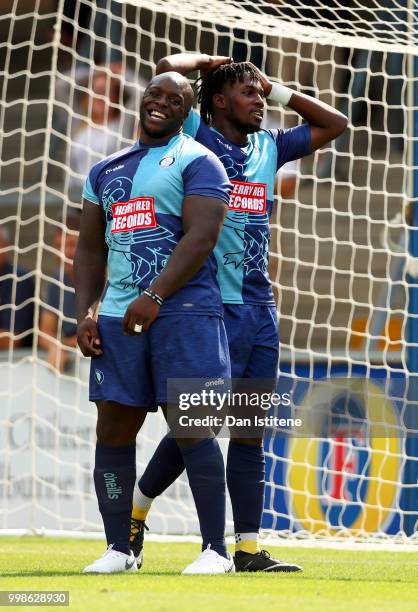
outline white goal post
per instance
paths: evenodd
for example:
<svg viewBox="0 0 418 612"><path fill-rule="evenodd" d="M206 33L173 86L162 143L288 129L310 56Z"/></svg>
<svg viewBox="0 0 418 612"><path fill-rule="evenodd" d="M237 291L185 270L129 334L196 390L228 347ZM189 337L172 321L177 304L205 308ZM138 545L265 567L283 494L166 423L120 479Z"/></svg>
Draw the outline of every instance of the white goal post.
<svg viewBox="0 0 418 612"><path fill-rule="evenodd" d="M139 99L160 57L184 50L232 56L236 61L252 61L272 79L319 98L347 114L350 128L335 142L279 173L271 242L271 275L278 302L281 342L280 383L294 394L294 413L311 418L312 412L327 403L323 426L295 438L270 432L266 435L267 485L263 526L269 535L287 538L412 543L416 534L418 453L416 420L410 419L410 403L416 399L409 354L418 348L418 339L407 335L408 322L412 319L410 290L417 275L416 256L410 255L408 238L415 211L414 177L418 163L414 156L416 114L418 3L405 0L189 0L5 0L0 8L0 407L0 533L23 529L89 533L102 531L91 475L95 440L95 407L87 401L88 363L71 343L73 328L70 247L84 174L94 162L134 141L137 135ZM163 534L197 534L198 524L186 478L182 476L155 505L150 515L151 531ZM162 417L150 414L138 439L137 462L139 475L165 431ZM293 112L267 102L266 127L291 127L301 120ZM54 330L51 337L44 326L45 313Z"/></svg>

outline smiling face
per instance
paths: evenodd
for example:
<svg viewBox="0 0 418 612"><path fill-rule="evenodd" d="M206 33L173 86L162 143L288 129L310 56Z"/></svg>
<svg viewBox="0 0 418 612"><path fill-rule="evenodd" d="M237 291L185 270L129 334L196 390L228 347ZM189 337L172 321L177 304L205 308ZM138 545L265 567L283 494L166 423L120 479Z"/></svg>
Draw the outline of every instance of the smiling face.
<svg viewBox="0 0 418 612"><path fill-rule="evenodd" d="M155 77L149 84L144 93L140 109L141 131L141 140L156 140L163 140L179 132L184 121L187 116L193 101L193 92L187 80L177 73L170 72Z"/></svg>
<svg viewBox="0 0 418 612"><path fill-rule="evenodd" d="M215 94L213 101L215 111L221 112L228 121L241 132L245 134L252 133L260 130L264 114L265 102L265 98L262 86L260 82L253 79L249 74L245 74L242 80L237 80L234 84L226 83L221 94Z"/></svg>

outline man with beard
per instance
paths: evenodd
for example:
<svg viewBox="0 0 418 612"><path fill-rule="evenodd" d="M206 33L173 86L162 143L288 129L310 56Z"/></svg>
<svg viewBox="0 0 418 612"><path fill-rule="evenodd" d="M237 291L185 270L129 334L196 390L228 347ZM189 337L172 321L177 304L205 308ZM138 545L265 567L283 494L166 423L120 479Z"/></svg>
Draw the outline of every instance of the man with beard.
<svg viewBox="0 0 418 612"><path fill-rule="evenodd" d="M183 53L164 58L157 64L157 73L174 70L184 75L199 69L204 74L199 86L200 116L192 111L184 124L184 131L215 153L224 166L233 185L228 214L221 235L214 252L217 260L217 274L224 306L224 317L230 351L232 378L253 381L270 379L273 391L277 375L279 346L276 310L268 269L269 220L274 202L274 182L277 171L285 163L307 155L334 139L347 127L347 118L326 104L271 81L249 62L233 63L230 58ZM226 470L228 488L232 504L236 540L235 563L236 571L288 572L301 570L299 566L273 559L259 548L258 539L264 505L265 465L262 430L249 437L243 432L231 431ZM153 500L172 484L184 469L182 455L172 437L166 436L157 448L135 490L131 532L131 545L135 555L142 555L145 520ZM306 121L302 125L286 130L261 130L266 96L296 111Z"/></svg>

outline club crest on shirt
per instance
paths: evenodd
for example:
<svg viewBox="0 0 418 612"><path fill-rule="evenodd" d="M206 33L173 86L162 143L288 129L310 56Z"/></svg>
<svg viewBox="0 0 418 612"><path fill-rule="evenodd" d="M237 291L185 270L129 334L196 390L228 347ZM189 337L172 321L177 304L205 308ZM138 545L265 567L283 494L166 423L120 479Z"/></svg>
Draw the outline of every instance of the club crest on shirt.
<svg viewBox="0 0 418 612"><path fill-rule="evenodd" d="M175 161L175 157L171 156L167 156L167 157L162 158L159 163L160 166L165 167L171 166Z"/></svg>

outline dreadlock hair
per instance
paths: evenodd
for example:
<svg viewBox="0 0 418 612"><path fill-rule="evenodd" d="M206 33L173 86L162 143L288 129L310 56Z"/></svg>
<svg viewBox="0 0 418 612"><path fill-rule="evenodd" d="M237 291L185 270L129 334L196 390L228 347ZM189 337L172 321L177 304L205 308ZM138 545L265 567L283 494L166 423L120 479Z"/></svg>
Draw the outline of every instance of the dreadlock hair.
<svg viewBox="0 0 418 612"><path fill-rule="evenodd" d="M200 104L200 114L203 120L207 125L211 125L213 118L213 96L218 93L222 93L223 89L226 84L234 85L238 81L243 82L246 75L253 81L261 82L255 68L248 62L240 62L238 63L224 64L207 73L204 77L197 79L194 85L196 90L197 100Z"/></svg>

